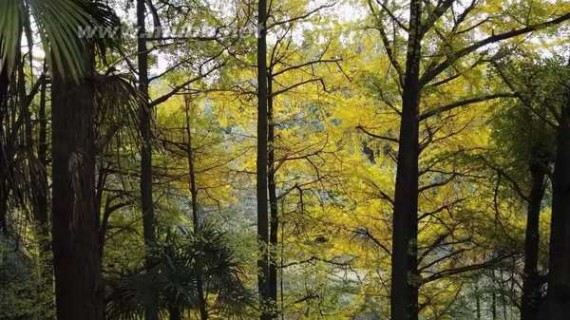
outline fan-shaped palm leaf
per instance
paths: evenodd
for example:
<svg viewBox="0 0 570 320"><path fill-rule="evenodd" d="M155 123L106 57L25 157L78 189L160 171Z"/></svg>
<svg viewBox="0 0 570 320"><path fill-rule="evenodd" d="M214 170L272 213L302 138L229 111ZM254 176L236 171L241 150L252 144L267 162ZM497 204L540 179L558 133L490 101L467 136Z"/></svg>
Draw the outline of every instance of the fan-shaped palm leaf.
<svg viewBox="0 0 570 320"><path fill-rule="evenodd" d="M82 56L84 52L84 39L79 39L78 31L80 27L95 26L109 26L116 21L111 12L103 3L97 1L79 0L1 0L0 5L0 59L4 62L0 64L0 68L6 68L13 71L18 59L21 42L22 30L31 30L29 17L31 16L45 52L50 52L45 56L51 69L55 65L67 72L73 78L77 79L86 69Z"/></svg>
<svg viewBox="0 0 570 320"><path fill-rule="evenodd" d="M156 271L153 277L135 272L108 283L112 293L109 297L108 311L119 318L126 319L134 314L142 314L145 305L138 302L143 300L149 289L157 290L161 296L160 301L163 310L173 305L183 309L198 309L197 280L199 276L208 285L203 289L218 296L213 307L223 314L235 314L253 302L252 295L245 286L241 278L242 273L240 261L236 258L232 248L228 243L226 235L212 226L207 225L197 232L181 229L169 233L166 240L156 248Z"/></svg>

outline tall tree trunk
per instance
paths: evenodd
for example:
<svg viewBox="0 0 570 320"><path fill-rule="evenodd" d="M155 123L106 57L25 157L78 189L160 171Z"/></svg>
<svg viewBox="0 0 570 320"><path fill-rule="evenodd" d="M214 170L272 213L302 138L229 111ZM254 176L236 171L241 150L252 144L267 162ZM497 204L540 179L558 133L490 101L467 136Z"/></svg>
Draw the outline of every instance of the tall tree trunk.
<svg viewBox="0 0 570 320"><path fill-rule="evenodd" d="M149 88L148 69L148 54L146 34L145 15L146 13L145 0L137 0L137 24L139 31L137 46L137 50L139 81L139 92L141 96L139 107L139 118L140 132L142 141L141 146L141 165L140 180L141 202L143 221L143 233L146 250L146 261L147 271L150 272L153 264L151 251L155 240L155 225L153 196L152 143L152 134L151 130L152 112L150 108L148 86ZM151 303L146 306L145 319L150 320L158 320L158 293L152 293Z"/></svg>
<svg viewBox="0 0 570 320"><path fill-rule="evenodd" d="M93 48L89 44L85 49L84 63L88 71L86 75L77 83L61 75L64 71L56 69L53 76L52 106L53 184L52 230L53 238L54 272L55 270L57 315L58 320L102 320L104 316L103 289L101 273L101 257L99 251L97 214L95 209L94 194L95 151L94 144L94 89L92 80L94 61Z"/></svg>
<svg viewBox="0 0 570 320"><path fill-rule="evenodd" d="M38 142L38 160L43 172L40 182L41 186L41 195L38 199L37 208L38 206L38 218L42 221L48 221L48 211L49 207L48 202L48 181L47 177L48 173L48 152L47 129L47 125L48 123L46 107L47 81L42 84L42 87L40 93L40 100L38 120L39 125Z"/></svg>
<svg viewBox="0 0 570 320"><path fill-rule="evenodd" d="M36 199L35 208L36 218L39 228L38 232L41 238L40 249L40 253L42 261L42 275L43 287L49 292L53 292L53 266L51 262L52 257L51 253L52 249L49 220L49 197L48 174L48 163L47 154L48 150L47 133L47 118L46 109L47 81L43 81L40 93L40 101L38 118L39 130L38 137L37 160L39 165L39 169L37 174Z"/></svg>
<svg viewBox="0 0 570 320"><path fill-rule="evenodd" d="M497 318L497 300L496 293L494 292L492 293L491 310L491 314L492 320L496 320Z"/></svg>
<svg viewBox="0 0 570 320"><path fill-rule="evenodd" d="M7 168L5 148L6 146L6 138L4 124L4 117L7 113L9 79L6 65L4 64L1 69L0 74L0 234L7 236L8 232L7 227L7 210L8 208L7 203L8 199L7 172L6 173ZM2 40L0 37L0 48L2 45Z"/></svg>
<svg viewBox="0 0 570 320"><path fill-rule="evenodd" d="M44 236L47 236L46 241L49 241L49 236L48 232L49 228L48 223L48 190L47 171L48 167L47 154L47 127L46 106L47 80L41 84L38 117L39 130L38 134L37 157L37 164L35 173L36 182L33 186L34 190L34 197L35 201L34 210L36 220L42 230ZM32 144L30 148L35 148Z"/></svg>
<svg viewBox="0 0 570 320"><path fill-rule="evenodd" d="M419 173L418 165L419 153L419 118L420 88L419 77L421 46L421 0L412 0L410 4L410 18L405 77L403 85L403 99L399 143L393 224L391 303L391 314L392 320L414 320L418 318L418 298L419 276L417 268L418 197Z"/></svg>
<svg viewBox="0 0 570 320"><path fill-rule="evenodd" d="M175 305L170 305L168 309L169 309L169 320L182 320L182 313L179 306Z"/></svg>
<svg viewBox="0 0 570 320"><path fill-rule="evenodd" d="M272 315L275 319L278 315L277 308L277 255L278 241L279 223L276 184L275 175L276 177L275 154L275 134L274 111L272 91L272 71L269 69L268 76L268 161L268 186L270 210L270 244L269 261L269 296L272 309Z"/></svg>
<svg viewBox="0 0 570 320"><path fill-rule="evenodd" d="M527 218L525 245L525 254L524 277L523 288L521 300L521 320L538 320L538 314L540 295L540 279L538 269L539 237L540 237L539 228L540 210L545 188L546 165L540 161L540 155L534 155L530 165L531 187L528 199Z"/></svg>
<svg viewBox="0 0 570 320"><path fill-rule="evenodd" d="M257 208L257 235L260 252L258 260L258 287L260 298L261 313L260 318L262 320L272 319L271 314L267 305L270 300L269 279L269 254L268 250L269 246L269 223L268 200L268 176L267 172L268 164L268 111L267 56L266 28L267 16L267 0L258 0L258 33L257 46L258 110L257 133L257 174L256 178Z"/></svg>
<svg viewBox="0 0 570 320"><path fill-rule="evenodd" d="M193 221L193 228L195 233L200 232L201 224L201 217L199 217L198 196L198 191L196 182L195 165L194 153L191 126L191 117L192 117L190 97L188 93L185 97L186 134L187 136L187 160L189 168L189 187L191 195L191 205ZM197 261L196 283L197 287L198 299L200 315L201 320L206 320L209 318L208 314L206 297L205 296L203 280L203 269L200 261Z"/></svg>
<svg viewBox="0 0 570 320"><path fill-rule="evenodd" d="M557 141L557 151L554 174L552 179L553 192L551 226L550 249L549 269L547 298L548 320L558 320L567 319L570 314L570 93L567 98L567 105L564 106L559 123Z"/></svg>
<svg viewBox="0 0 570 320"><path fill-rule="evenodd" d="M477 281L475 284L475 290L476 308L476 318L477 320L481 320L481 300L479 286Z"/></svg>

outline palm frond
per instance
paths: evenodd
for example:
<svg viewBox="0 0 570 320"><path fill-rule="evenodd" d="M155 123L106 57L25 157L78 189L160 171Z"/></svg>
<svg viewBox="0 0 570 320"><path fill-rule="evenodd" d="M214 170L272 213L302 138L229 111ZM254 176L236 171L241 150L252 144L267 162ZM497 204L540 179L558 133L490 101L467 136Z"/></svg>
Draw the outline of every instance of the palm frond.
<svg viewBox="0 0 570 320"><path fill-rule="evenodd" d="M110 8L100 1L78 0L1 0L0 5L0 59L4 63L0 63L0 68L6 68L10 71L15 68L21 44L21 36L24 29L30 29L31 20L27 16L31 16L46 55L48 65L53 73L55 66L63 76L69 76L76 80L88 69L82 58L84 54L86 42L91 40L79 38L79 28L92 27L109 27L119 22Z"/></svg>
<svg viewBox="0 0 570 320"><path fill-rule="evenodd" d="M158 262L154 271L148 274L135 272L125 275L119 280L112 281L108 310L115 315L123 315L120 319L128 319L126 316L139 314L144 311L145 296L152 290L156 290L160 297L161 310L165 310L170 306L175 305L183 309L198 309L197 283L199 275L204 283L210 284L204 289L217 295L217 299L213 308L225 314L236 314L254 302L253 295L245 286L242 279L241 262L237 260L232 247L228 245L226 234L213 226L205 225L198 231L179 229L169 232L163 243L157 245L154 260Z"/></svg>

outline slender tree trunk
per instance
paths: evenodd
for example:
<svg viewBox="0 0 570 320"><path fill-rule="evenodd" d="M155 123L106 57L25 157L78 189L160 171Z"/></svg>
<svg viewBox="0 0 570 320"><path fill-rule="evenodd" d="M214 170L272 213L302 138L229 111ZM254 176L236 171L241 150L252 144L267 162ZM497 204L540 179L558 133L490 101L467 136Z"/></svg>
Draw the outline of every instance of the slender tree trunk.
<svg viewBox="0 0 570 320"><path fill-rule="evenodd" d="M36 173L37 183L35 187L36 198L35 212L36 220L46 233L46 241L49 241L49 234L46 232L49 230L48 221L48 189L47 172L48 168L47 151L47 128L46 105L47 81L44 81L41 86L40 93L40 97L38 117L39 130L38 134L37 159L39 166Z"/></svg>
<svg viewBox="0 0 570 320"><path fill-rule="evenodd" d="M272 90L272 81L271 70L269 70L268 77L268 163L268 186L270 210L270 249L269 256L270 260L269 265L269 294L270 300L273 310L272 316L276 318L278 314L277 309L277 263L278 236L279 228L278 205L276 186L275 147L275 131L274 114Z"/></svg>
<svg viewBox="0 0 570 320"><path fill-rule="evenodd" d="M194 151L191 120L192 122L192 114L190 97L189 94L185 95L185 107L186 127L185 127L187 139L187 160L189 169L188 182L189 190L191 194L191 208L192 212L193 224L194 231L198 231L200 229L201 223L198 210L199 210L197 198L198 192L196 181L195 166Z"/></svg>
<svg viewBox="0 0 570 320"><path fill-rule="evenodd" d="M555 163L555 168L553 178L553 191L550 246L550 254L547 298L548 316L548 320L560 320L567 319L570 314L570 93L567 98L567 104L562 111L558 129L557 146L557 153Z"/></svg>
<svg viewBox="0 0 570 320"><path fill-rule="evenodd" d="M0 104L3 108L0 110L4 111L4 108L6 104L8 97L8 88L9 82L8 73L5 65L3 65L0 72ZM2 45L2 41L0 38L0 46Z"/></svg>
<svg viewBox="0 0 570 320"><path fill-rule="evenodd" d="M155 225L153 196L152 143L152 134L151 129L152 113L150 108L148 86L149 88L148 69L148 53L146 35L145 15L146 13L145 0L137 0L137 25L139 29L139 33L137 43L137 51L139 82L139 92L141 96L139 107L139 117L140 132L142 141L141 146L141 166L140 179L141 201L143 220L143 233L146 250L146 260L147 272L151 272L153 262L151 250L155 240ZM154 292L150 303L146 306L145 317L146 320L158 320L158 293Z"/></svg>
<svg viewBox="0 0 570 320"><path fill-rule="evenodd" d="M416 320L418 316L418 298L419 276L417 268L418 196L419 175L418 171L419 147L419 112L420 92L419 73L421 49L421 34L420 30L421 12L421 0L412 0L410 4L410 19L405 78L403 86L403 101L399 141L393 224L391 303L391 314L392 320Z"/></svg>
<svg viewBox="0 0 570 320"><path fill-rule="evenodd" d="M99 251L97 214L95 209L94 194L95 151L94 144L94 89L92 80L94 61L93 48L89 44L85 49L84 63L88 70L86 76L76 83L68 77L64 79L57 68L53 75L52 104L52 116L53 130L52 134L53 156L53 192L52 223L54 266L56 285L57 320L102 320L104 316L103 289L101 273L101 257Z"/></svg>
<svg viewBox="0 0 570 320"><path fill-rule="evenodd" d="M261 311L260 320L266 320L271 319L271 313L267 305L270 300L269 279L269 254L268 250L269 246L269 222L268 199L268 176L267 172L268 164L268 111L267 56L266 28L267 16L267 0L258 0L258 7L257 71L258 83L258 110L257 133L258 146L257 147L257 174L256 178L257 190L257 229L258 244L261 250L258 260L258 287L260 298L260 303Z"/></svg>
<svg viewBox="0 0 570 320"><path fill-rule="evenodd" d="M37 286L38 290L38 296L42 296L53 291L53 270L51 262L51 239L49 231L48 210L48 195L46 150L42 149L46 147L46 105L46 94L47 88L46 79L43 79L40 88L40 97L38 117L38 121L40 126L39 130L38 149L34 145L32 114L30 107L30 101L26 100L22 111L25 118L25 130L26 146L28 155L27 159L31 176L30 181L32 207L37 236L39 241L39 253L41 278ZM38 317L39 319L43 316L40 307ZM23 69L20 74L24 76Z"/></svg>
<svg viewBox="0 0 570 320"><path fill-rule="evenodd" d="M40 100L38 120L39 125L38 144L38 160L43 171L43 175L40 180L42 193L43 196L38 198L38 211L40 220L48 222L48 211L49 207L48 202L48 181L47 177L48 173L48 152L47 129L47 125L48 123L46 107L47 81L42 84L42 87L40 93Z"/></svg>
<svg viewBox="0 0 570 320"><path fill-rule="evenodd" d="M476 314L476 318L477 320L481 320L481 302L480 291L478 282L475 282L475 290Z"/></svg>
<svg viewBox="0 0 570 320"><path fill-rule="evenodd" d="M491 310L491 315L493 320L496 320L497 318L497 302L496 293L494 292L492 293Z"/></svg>
<svg viewBox="0 0 570 320"><path fill-rule="evenodd" d="M540 278L538 272L539 234L539 223L541 204L544 195L545 185L545 165L539 161L533 160L530 165L531 183L531 188L528 200L527 217L525 244L525 260L523 289L521 301L521 320L538 320L538 314L540 295Z"/></svg>
<svg viewBox="0 0 570 320"><path fill-rule="evenodd" d="M37 187L36 206L35 210L36 214L36 218L40 228L39 233L41 237L40 251L43 264L42 271L42 279L45 287L49 292L53 292L53 267L51 263L52 256L51 253L52 249L51 240L48 210L49 210L49 197L48 174L48 161L47 156L48 152L47 131L46 97L47 93L47 80L42 85L40 93L40 101L38 119L39 128L37 153L38 155L39 171L37 177Z"/></svg>
<svg viewBox="0 0 570 320"><path fill-rule="evenodd" d="M45 160L45 150L42 150L44 159L40 159L39 154L40 150L35 148L33 132L34 128L32 120L31 99L27 97L26 91L25 74L23 66L21 64L18 76L19 80L21 111L24 122L24 138L29 170L33 181L30 181L32 208L37 230L42 242L49 242L49 233L47 199L47 182ZM45 120L46 89L47 90L46 80L42 78L40 88L40 110L39 120ZM44 144L46 138L45 127L40 129L40 134ZM36 158L36 152L38 152L38 156ZM43 245L42 248L47 248Z"/></svg>
<svg viewBox="0 0 570 320"><path fill-rule="evenodd" d="M6 148L6 139L4 123L4 117L7 113L8 90L9 84L9 79L7 70L5 64L0 73L0 234L6 236L8 235L7 216L7 211L8 191L6 178L7 176L7 168L5 148ZM0 47L2 44L2 39L0 39Z"/></svg>
<svg viewBox="0 0 570 320"><path fill-rule="evenodd" d="M191 116L192 118L190 95L185 95L186 132L188 144L187 145L187 160L189 168L189 185L191 196L191 203L193 222L193 228L195 233L200 232L201 224L201 217L199 217L198 196L198 191L196 183L195 164L191 124ZM197 273L196 275L198 299L200 315L201 320L207 320L209 317L207 307L207 303L204 290L203 279L203 269L200 261L197 261Z"/></svg>
<svg viewBox="0 0 570 320"><path fill-rule="evenodd" d="M507 300L505 294L503 294L502 297L502 303L503 319L506 320L508 319L508 308L507 310L508 305Z"/></svg>
<svg viewBox="0 0 570 320"><path fill-rule="evenodd" d="M284 268L280 268L280 276L279 280L280 284L280 303L281 309L280 307L281 320L285 320L285 308L284 285ZM285 236L284 234L285 226L285 222L283 219L281 224L280 222L281 235L280 233L280 250L281 254L280 259L280 265L284 267L285 261L285 248L284 244L285 244L284 240ZM282 198L281 209L281 217L284 217L284 204Z"/></svg>

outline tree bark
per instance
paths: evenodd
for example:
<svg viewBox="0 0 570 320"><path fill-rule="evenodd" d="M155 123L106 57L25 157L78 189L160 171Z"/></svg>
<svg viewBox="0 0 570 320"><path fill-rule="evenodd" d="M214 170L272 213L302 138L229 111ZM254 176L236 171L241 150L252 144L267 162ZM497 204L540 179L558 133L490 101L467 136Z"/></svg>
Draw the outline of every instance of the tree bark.
<svg viewBox="0 0 570 320"><path fill-rule="evenodd" d="M8 90L9 84L9 79L6 65L4 65L0 73L0 235L8 236L7 215L8 188L6 179L7 175L7 167L5 150L6 146L5 144L6 140L4 124L4 117L7 113ZM2 44L2 40L0 37L0 47Z"/></svg>
<svg viewBox="0 0 570 320"><path fill-rule="evenodd" d="M191 126L191 103L189 95L185 95L185 107L187 143L187 160L189 168L189 174L188 179L191 196L191 206L193 221L193 228L195 233L199 232L201 227L201 217L199 217L198 196L198 191L196 182L195 165L194 153ZM198 301L201 320L207 320L209 317L207 307L207 303L204 290L203 277L203 269L200 261L196 261L196 281L198 297Z"/></svg>
<svg viewBox="0 0 570 320"><path fill-rule="evenodd" d="M521 300L521 320L538 320L538 312L540 300L540 278L538 272L539 236L539 224L541 205L544 194L545 188L546 165L542 163L539 159L533 159L530 165L531 187L528 199L527 218L525 245L525 258L523 288ZM536 158L540 156L532 156Z"/></svg>
<svg viewBox="0 0 570 320"><path fill-rule="evenodd" d="M421 86L419 80L421 45L421 0L412 0L410 4L410 18L405 77L403 85L403 100L399 141L393 223L392 268L391 299L391 320L416 320L418 316L418 300L419 276L417 268L417 249L419 176L418 162L420 150L419 145L419 107Z"/></svg>
<svg viewBox="0 0 570 320"><path fill-rule="evenodd" d="M97 212L95 208L94 193L95 150L94 145L94 89L92 80L94 61L93 49L91 45L87 45L83 62L86 66L87 72L77 83L68 77L63 78L64 71L56 69L53 75L52 104L52 116L53 130L52 134L53 156L53 192L52 223L54 266L56 285L57 320L102 320L104 316L103 289L101 271L101 257L99 253Z"/></svg>
<svg viewBox="0 0 570 320"><path fill-rule="evenodd" d="M47 81L44 81L41 86L40 93L40 101L38 115L38 121L39 127L37 151L37 160L39 165L39 169L36 176L37 180L35 202L35 213L36 219L39 224L45 231L47 236L46 241L49 241L49 234L46 233L49 229L48 222L48 182L47 177L48 163L47 154L48 150L47 135L47 124L46 107Z"/></svg>
<svg viewBox="0 0 570 320"><path fill-rule="evenodd" d="M268 105L267 62L267 44L266 40L267 4L267 0L258 0L257 56L258 100L257 139L257 158L256 162L257 168L256 182L257 206L257 235L260 252L258 260L258 289L260 298L261 320L267 320L272 318L267 304L270 300L269 279L269 254L268 250L269 246L269 223L268 200L268 176L267 172L268 164Z"/></svg>
<svg viewBox="0 0 570 320"><path fill-rule="evenodd" d="M547 304L548 320L560 320L567 319L570 314L570 194L570 95L568 95L566 103L561 113L557 136L557 151L555 163L555 168L552 180L553 190L550 247L549 272L548 281Z"/></svg>
<svg viewBox="0 0 570 320"><path fill-rule="evenodd" d="M476 318L477 320L481 320L481 300L479 287L477 281L475 284L475 290L476 308Z"/></svg>
<svg viewBox="0 0 570 320"><path fill-rule="evenodd" d="M272 90L272 71L269 69L268 76L268 162L268 186L270 210L270 233L269 270L269 297L272 310L272 317L276 318L278 316L277 305L277 258L278 238L279 224L277 196L275 174L276 176L275 157L275 131L274 114Z"/></svg>
<svg viewBox="0 0 570 320"><path fill-rule="evenodd" d="M145 18L146 11L145 0L137 0L136 6L137 12L137 24L139 31L137 42L137 51L139 82L139 92L141 96L139 107L139 122L141 138L141 165L140 180L141 202L143 221L143 234L146 251L146 262L147 272L151 272L153 261L151 252L155 239L155 224L153 195L152 142L152 134L151 130L152 112L150 108L149 98L148 59ZM146 306L145 315L145 320L158 320L158 293L152 293L151 303Z"/></svg>

